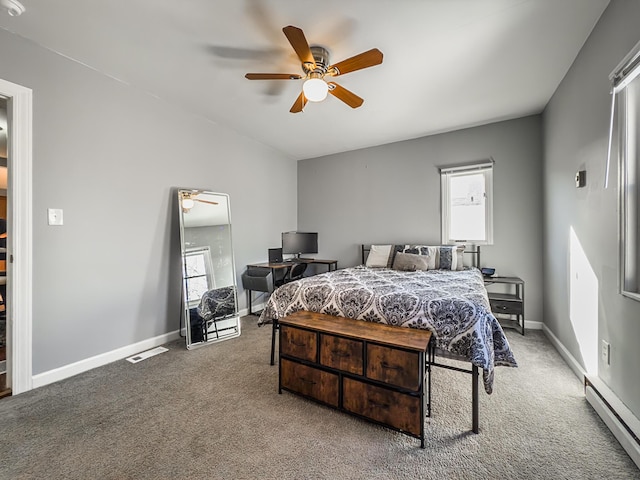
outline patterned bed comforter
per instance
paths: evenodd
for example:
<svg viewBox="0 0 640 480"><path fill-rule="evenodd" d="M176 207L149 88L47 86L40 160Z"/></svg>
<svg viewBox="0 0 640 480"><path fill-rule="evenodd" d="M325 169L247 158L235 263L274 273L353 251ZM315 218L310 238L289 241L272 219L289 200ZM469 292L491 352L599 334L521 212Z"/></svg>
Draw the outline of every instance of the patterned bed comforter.
<svg viewBox="0 0 640 480"><path fill-rule="evenodd" d="M518 366L500 324L491 312L481 273L476 268L461 271L439 270L408 272L382 268L369 268L360 266L325 273L285 284L274 291L260 317L259 324L265 324L300 310L310 311L392 325L431 330L435 338L436 348L464 358L482 369L485 390L489 395L492 391L495 366Z"/></svg>

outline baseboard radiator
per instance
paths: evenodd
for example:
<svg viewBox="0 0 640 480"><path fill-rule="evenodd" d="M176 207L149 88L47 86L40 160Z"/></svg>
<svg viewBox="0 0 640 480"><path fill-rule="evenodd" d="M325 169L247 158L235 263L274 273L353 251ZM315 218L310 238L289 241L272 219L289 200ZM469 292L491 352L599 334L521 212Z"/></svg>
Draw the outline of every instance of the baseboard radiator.
<svg viewBox="0 0 640 480"><path fill-rule="evenodd" d="M586 399L605 423L634 462L640 469L640 422L611 391L600 379L584 377Z"/></svg>

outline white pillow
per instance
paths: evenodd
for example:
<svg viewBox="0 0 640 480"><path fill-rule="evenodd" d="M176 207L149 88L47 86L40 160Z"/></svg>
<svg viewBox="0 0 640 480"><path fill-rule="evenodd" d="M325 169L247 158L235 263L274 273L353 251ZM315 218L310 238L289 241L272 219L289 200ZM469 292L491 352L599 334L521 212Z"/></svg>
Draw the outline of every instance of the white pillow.
<svg viewBox="0 0 640 480"><path fill-rule="evenodd" d="M366 261L366 267L387 267L391 251L392 245L371 245L370 251Z"/></svg>

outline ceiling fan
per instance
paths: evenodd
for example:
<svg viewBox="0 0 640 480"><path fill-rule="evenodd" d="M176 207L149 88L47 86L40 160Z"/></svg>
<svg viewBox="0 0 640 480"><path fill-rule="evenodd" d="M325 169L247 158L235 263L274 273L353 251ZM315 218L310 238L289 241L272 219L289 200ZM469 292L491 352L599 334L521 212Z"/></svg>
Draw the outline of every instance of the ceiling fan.
<svg viewBox="0 0 640 480"><path fill-rule="evenodd" d="M304 75L281 73L248 73L244 76L250 80L295 80L304 79L303 89L290 110L291 113L297 113L302 111L308 101L319 102L325 99L329 93L353 108L359 108L365 100L333 81L326 81L325 76L334 77L380 64L384 61L382 52L376 48L366 51L335 64L329 64L329 51L321 46L309 46L302 30L294 26L285 26L283 31L300 60Z"/></svg>
<svg viewBox="0 0 640 480"><path fill-rule="evenodd" d="M181 205L184 213L188 213L190 209L194 207L196 201L197 202L214 205L218 205L218 202L209 201L197 198L198 195L203 192L195 190L191 191L180 191L181 201Z"/></svg>

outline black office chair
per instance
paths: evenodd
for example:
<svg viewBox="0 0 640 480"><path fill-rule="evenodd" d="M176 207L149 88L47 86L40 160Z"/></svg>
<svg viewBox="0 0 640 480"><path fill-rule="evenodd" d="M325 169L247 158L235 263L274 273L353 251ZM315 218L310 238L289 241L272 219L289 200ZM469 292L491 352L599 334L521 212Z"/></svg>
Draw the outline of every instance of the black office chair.
<svg viewBox="0 0 640 480"><path fill-rule="evenodd" d="M274 292L274 284L272 272L269 268L250 267L241 275L243 287L248 293L248 310L249 315L253 315L252 308L252 292L255 291L270 293Z"/></svg>
<svg viewBox="0 0 640 480"><path fill-rule="evenodd" d="M288 276L290 272L291 268L281 268L273 270L272 275L273 273L273 281L274 287L279 287L286 283Z"/></svg>
<svg viewBox="0 0 640 480"><path fill-rule="evenodd" d="M303 278L303 275L307 268L308 264L306 263L297 263L291 267L285 280L285 284Z"/></svg>

